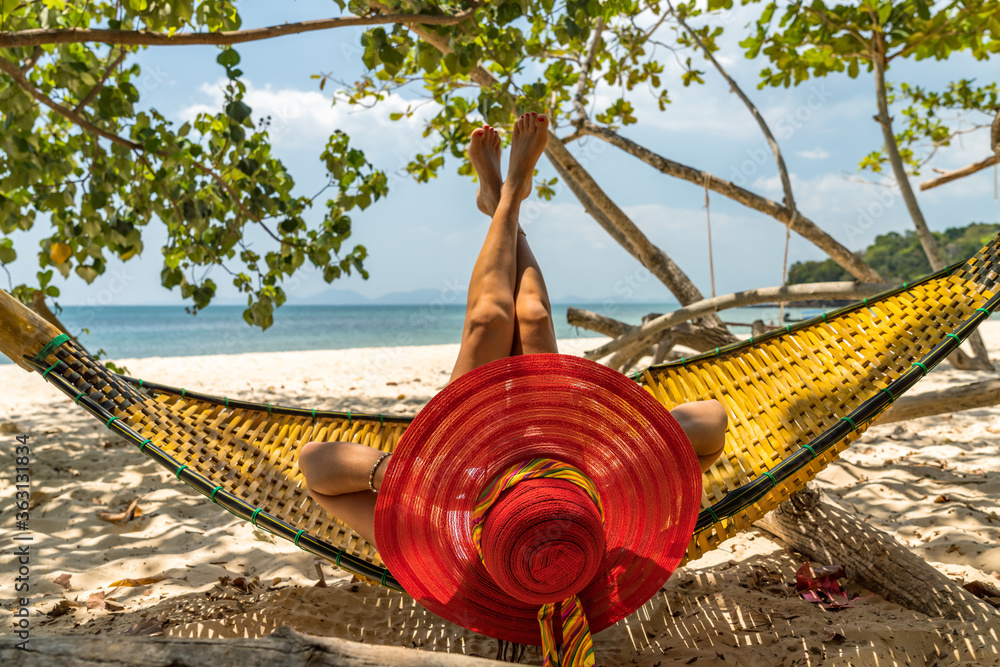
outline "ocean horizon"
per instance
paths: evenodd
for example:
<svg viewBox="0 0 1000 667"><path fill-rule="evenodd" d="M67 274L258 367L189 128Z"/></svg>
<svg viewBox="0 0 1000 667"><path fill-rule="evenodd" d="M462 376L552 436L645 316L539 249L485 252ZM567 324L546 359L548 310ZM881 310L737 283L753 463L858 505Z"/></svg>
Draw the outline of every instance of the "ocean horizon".
<svg viewBox="0 0 1000 667"><path fill-rule="evenodd" d="M273 326L265 331L247 324L242 318L243 306L214 305L194 315L187 313L184 306L65 306L56 314L70 332L93 354L103 351L102 356L110 360L149 357L169 357L381 347L399 347L459 343L465 314L465 305L430 304L426 305L357 305L345 306L287 305L275 310ZM596 303L581 303L572 305L634 325L640 324L644 316L652 312L664 313L680 308L678 303L615 303L610 301ZM723 321L748 324L756 319L775 322L780 310L776 307L734 308L722 313ZM602 337L597 333L571 326L565 321L569 304L554 304L552 308L557 338ZM785 308L785 314L791 320L815 314L813 309ZM745 333L747 328L737 327L735 333ZM0 363L12 363L3 356Z"/></svg>

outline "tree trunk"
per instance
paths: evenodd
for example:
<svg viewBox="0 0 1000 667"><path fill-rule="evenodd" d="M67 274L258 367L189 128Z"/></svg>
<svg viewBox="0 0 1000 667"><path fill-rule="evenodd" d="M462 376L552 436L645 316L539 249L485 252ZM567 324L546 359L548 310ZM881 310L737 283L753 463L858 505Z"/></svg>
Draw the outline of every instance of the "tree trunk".
<svg viewBox="0 0 1000 667"><path fill-rule="evenodd" d="M167 637L88 635L34 635L27 641L28 651L14 648L22 639L10 636L0 638L0 664L28 667L85 667L193 667L205 665L267 665L271 667L310 667L327 665L333 667L369 667L376 665L391 667L488 667L497 665L496 661L456 654L440 653L390 646L383 646L300 634L288 628L281 628L264 639L195 639Z"/></svg>
<svg viewBox="0 0 1000 667"><path fill-rule="evenodd" d="M942 269L945 263L936 240L927 225L912 188L896 142L892 127L892 119L889 114L885 81L885 46L882 34L876 31L876 52L870 55L873 65L878 113L876 119L881 128L886 152L902 197L915 227L919 239L931 266L934 271ZM968 339L975 353L971 359L960 350L956 350L949 358L955 367L965 370L992 370L987 350L979 333L975 332Z"/></svg>
<svg viewBox="0 0 1000 667"><path fill-rule="evenodd" d="M892 120L889 114L885 81L885 62L884 44L880 34L876 34L876 42L878 51L872 55L878 112L876 119L882 130L885 150L894 174L901 195L916 229L918 237L933 270L941 270L945 265L935 238L928 228L909 181L892 129Z"/></svg>
<svg viewBox="0 0 1000 667"><path fill-rule="evenodd" d="M915 555L891 536L861 521L847 511L833 504L820 492L811 486L807 486L754 525L780 538L792 548L821 563L842 565L848 577L855 578L865 587L889 601L930 616L966 621L981 621L1000 625L1000 616L989 606Z"/></svg>
<svg viewBox="0 0 1000 667"><path fill-rule="evenodd" d="M839 265L861 281L877 283L884 282L878 273L808 218L799 213L793 217L792 209L765 198L709 173L672 161L653 152L612 131L589 122L581 125L581 131L603 139L666 174L704 187L707 179L709 189L771 217L787 225L790 221L792 230L816 245Z"/></svg>
<svg viewBox="0 0 1000 667"><path fill-rule="evenodd" d="M884 424L941 414L992 406L1000 403L1000 380L990 380L934 391L925 392L915 396L904 397L895 402L883 415L879 417L876 423Z"/></svg>
<svg viewBox="0 0 1000 667"><path fill-rule="evenodd" d="M40 290L34 290L33 299L30 308L48 322L59 329L61 332L71 336L75 340L77 339L72 336L58 318L47 306L44 293Z"/></svg>

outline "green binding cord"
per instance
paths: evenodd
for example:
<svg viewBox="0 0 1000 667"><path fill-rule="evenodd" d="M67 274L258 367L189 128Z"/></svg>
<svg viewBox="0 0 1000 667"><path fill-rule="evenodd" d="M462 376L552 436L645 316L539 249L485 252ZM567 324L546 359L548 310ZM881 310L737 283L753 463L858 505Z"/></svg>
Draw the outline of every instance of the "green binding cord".
<svg viewBox="0 0 1000 667"><path fill-rule="evenodd" d="M382 414L381 413L379 414L380 426L384 426L384 418Z"/></svg>
<svg viewBox="0 0 1000 667"><path fill-rule="evenodd" d="M386 579L388 574L388 570L384 568L383 569L380 584L383 586L387 585L386 584Z"/></svg>
<svg viewBox="0 0 1000 667"><path fill-rule="evenodd" d="M217 492L223 488L221 485L216 487L215 487L212 492L210 497L213 503L217 503L216 499L215 501L215 496Z"/></svg>
<svg viewBox="0 0 1000 667"><path fill-rule="evenodd" d="M717 347L715 349L716 356L719 356L720 354L720 349L721 348Z"/></svg>
<svg viewBox="0 0 1000 667"><path fill-rule="evenodd" d="M270 403L265 404L267 405L268 410L267 411L269 417L271 414L271 407Z"/></svg>
<svg viewBox="0 0 1000 667"><path fill-rule="evenodd" d="M185 469L188 468L188 464L184 464L179 467L175 473L175 476L179 481L181 472Z"/></svg>
<svg viewBox="0 0 1000 667"><path fill-rule="evenodd" d="M991 315L992 314L991 311L988 310L980 307L981 308L977 308L976 311L981 311L987 314L987 315Z"/></svg>
<svg viewBox="0 0 1000 667"><path fill-rule="evenodd" d="M141 378L139 381L139 385L138 385L140 389L143 387L143 381Z"/></svg>
<svg viewBox="0 0 1000 667"><path fill-rule="evenodd" d="M827 315L825 312L822 314L822 318L825 323L827 320Z"/></svg>
<svg viewBox="0 0 1000 667"><path fill-rule="evenodd" d="M790 334L790 325L786 325L786 334Z"/></svg>
<svg viewBox="0 0 1000 667"><path fill-rule="evenodd" d="M225 408L228 409L229 407L229 401L228 397L224 397L225 404Z"/></svg>
<svg viewBox="0 0 1000 667"><path fill-rule="evenodd" d="M79 399L86 394L84 393L86 392L79 392L74 399L74 403L78 405L79 403Z"/></svg>
<svg viewBox="0 0 1000 667"><path fill-rule="evenodd" d="M812 458L814 459L818 456L815 450L811 445L807 444L802 444L802 448L806 449L812 454Z"/></svg>
<svg viewBox="0 0 1000 667"><path fill-rule="evenodd" d="M182 398L186 398L186 389L182 388Z"/></svg>
<svg viewBox="0 0 1000 667"><path fill-rule="evenodd" d="M868 299L866 298L863 299L863 304L866 308L868 306L868 302L867 304Z"/></svg>
<svg viewBox="0 0 1000 667"><path fill-rule="evenodd" d="M908 283L904 282L903 284L903 288L906 289L908 287Z"/></svg>
<svg viewBox="0 0 1000 667"><path fill-rule="evenodd" d="M112 422L118 419L118 417L111 417L106 423L106 427L110 429L111 425Z"/></svg>
<svg viewBox="0 0 1000 667"><path fill-rule="evenodd" d="M54 350L66 342L70 340L70 336L66 334L60 334L54 338L46 345L45 345L35 357L35 360L42 363Z"/></svg>
<svg viewBox="0 0 1000 667"><path fill-rule="evenodd" d="M258 513L262 511L262 508L258 508L252 513L250 521L255 528L256 526L256 517Z"/></svg>
<svg viewBox="0 0 1000 667"><path fill-rule="evenodd" d="M350 426L352 422L352 420L351 411L349 410L347 411L348 421L348 425Z"/></svg>
<svg viewBox="0 0 1000 667"><path fill-rule="evenodd" d="M887 393L890 397L891 401L895 402L895 397L892 393L888 388L881 388L880 391L883 391Z"/></svg>
<svg viewBox="0 0 1000 667"><path fill-rule="evenodd" d="M680 361L682 365L686 367L686 359L685 357L681 357Z"/></svg>
<svg viewBox="0 0 1000 667"><path fill-rule="evenodd" d="M772 473L766 470L763 474L769 478L772 482L772 488L776 487L777 486L777 482Z"/></svg>
<svg viewBox="0 0 1000 667"><path fill-rule="evenodd" d="M956 334L952 333L948 333L944 336L954 338L957 344L961 344L962 342L961 338L959 338Z"/></svg>
<svg viewBox="0 0 1000 667"><path fill-rule="evenodd" d="M315 408L313 408L311 409L312 415L312 422L315 422L317 418Z"/></svg>
<svg viewBox="0 0 1000 667"><path fill-rule="evenodd" d="M47 374L63 361L59 360L58 360L42 373L42 377L45 378Z"/></svg>
<svg viewBox="0 0 1000 667"><path fill-rule="evenodd" d="M342 549L337 552L335 559L335 565L340 568L340 560L342 556L345 552L346 551Z"/></svg>
<svg viewBox="0 0 1000 667"><path fill-rule="evenodd" d="M140 453L144 453L143 449L144 449L145 445L151 443L151 439L148 439L139 444L139 449Z"/></svg>
<svg viewBox="0 0 1000 667"><path fill-rule="evenodd" d="M305 531L305 529L302 529L297 532L293 541L294 545L299 548L299 540L301 536Z"/></svg>
<svg viewBox="0 0 1000 667"><path fill-rule="evenodd" d="M913 362L910 367L915 366L919 367L923 370L923 374L926 375L928 371L928 370L924 364L920 362Z"/></svg>
<svg viewBox="0 0 1000 667"><path fill-rule="evenodd" d="M853 421L848 417L842 417L841 416L840 421L847 421L852 427L855 431L857 427Z"/></svg>
<svg viewBox="0 0 1000 667"><path fill-rule="evenodd" d="M713 519L713 523L717 523L721 520L719 518L711 506L707 506L706 510L710 515Z"/></svg>

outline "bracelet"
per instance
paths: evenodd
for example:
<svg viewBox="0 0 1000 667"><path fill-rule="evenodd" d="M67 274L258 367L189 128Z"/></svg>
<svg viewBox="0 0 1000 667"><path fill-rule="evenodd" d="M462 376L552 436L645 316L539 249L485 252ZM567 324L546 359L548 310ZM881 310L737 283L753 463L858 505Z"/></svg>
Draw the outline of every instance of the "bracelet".
<svg viewBox="0 0 1000 667"><path fill-rule="evenodd" d="M369 478L369 487L372 492L378 493L378 489L374 488L374 479L377 469L384 459L390 456L390 452L384 452L378 459L373 466L370 473Z"/></svg>

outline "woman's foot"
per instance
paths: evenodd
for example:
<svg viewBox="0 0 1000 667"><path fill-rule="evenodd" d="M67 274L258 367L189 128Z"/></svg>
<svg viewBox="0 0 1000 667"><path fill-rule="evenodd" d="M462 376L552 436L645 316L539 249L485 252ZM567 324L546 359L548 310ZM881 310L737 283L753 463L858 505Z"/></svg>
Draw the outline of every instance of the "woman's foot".
<svg viewBox="0 0 1000 667"><path fill-rule="evenodd" d="M518 201L526 199L531 193L533 176L536 163L544 151L548 137L548 121L545 116L533 112L521 116L514 126L507 180L502 184L505 190L509 188L512 196Z"/></svg>
<svg viewBox="0 0 1000 667"><path fill-rule="evenodd" d="M499 135L496 130L488 125L473 131L468 150L469 158L479 178L480 186L476 196L477 205L480 211L487 215L492 217L498 205L502 186L502 179L500 169L501 148Z"/></svg>

